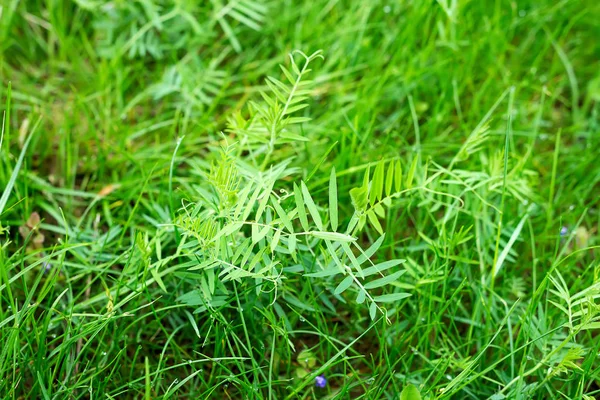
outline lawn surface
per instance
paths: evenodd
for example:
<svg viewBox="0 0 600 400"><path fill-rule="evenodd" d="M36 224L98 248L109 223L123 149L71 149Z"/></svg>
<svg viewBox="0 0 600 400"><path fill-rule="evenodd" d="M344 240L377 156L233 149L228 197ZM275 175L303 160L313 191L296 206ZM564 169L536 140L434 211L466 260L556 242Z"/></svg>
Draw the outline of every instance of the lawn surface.
<svg viewBox="0 0 600 400"><path fill-rule="evenodd" d="M439 1L289 0L5 0L0 3L0 95L3 120L0 153L0 399L400 399L464 399L600 399L600 245L598 226L600 219L600 3L593 0Z"/></svg>

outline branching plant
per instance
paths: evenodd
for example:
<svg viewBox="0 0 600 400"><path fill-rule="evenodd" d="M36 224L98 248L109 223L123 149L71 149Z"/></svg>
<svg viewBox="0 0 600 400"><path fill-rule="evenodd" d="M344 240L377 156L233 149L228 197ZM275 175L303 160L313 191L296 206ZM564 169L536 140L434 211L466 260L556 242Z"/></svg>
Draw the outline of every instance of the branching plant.
<svg viewBox="0 0 600 400"><path fill-rule="evenodd" d="M288 162L268 166L266 170L249 169L235 157L234 145L222 149L207 174L210 190L202 190L202 201L182 215L179 226L184 233L188 257L198 259L198 264L188 270L197 272L201 288L181 298L189 304L204 304L199 310L219 305L212 302L228 294L227 282L234 281L254 286L257 294L273 293L272 303L283 300L297 305L302 303L281 284L288 274L301 274L310 279L313 284L325 286L333 297L343 301L342 294L353 291L356 303L367 303L371 318L376 318L377 310L384 312L384 304L397 302L411 295L403 291L389 290L405 271L395 269L405 261L397 259L375 264L370 260L383 243L384 234L368 248L363 249L352 234L354 219L343 230L338 208L337 178L334 168L330 174L328 206L317 205L305 182L294 183L292 188L281 183L295 172L288 167ZM294 132L292 128L310 119L293 115L307 107L311 82L304 79L311 61L322 57L320 51L309 56L297 51L290 54L291 70L281 67L286 79L286 84L270 76L266 82L271 92L261 92L262 102L251 101L248 119L238 113L230 122L229 132L234 133L239 142L236 146L246 147L265 155L260 167L265 167L275 146L306 139ZM293 58L296 53L304 59L303 66L298 66ZM375 177L375 185L379 185L382 171L378 167ZM383 200L380 193L371 197L373 206L375 200ZM387 193L391 194L391 180L386 185ZM401 179L401 171L397 171L396 180ZM410 188L412 178L408 177L406 183Z"/></svg>

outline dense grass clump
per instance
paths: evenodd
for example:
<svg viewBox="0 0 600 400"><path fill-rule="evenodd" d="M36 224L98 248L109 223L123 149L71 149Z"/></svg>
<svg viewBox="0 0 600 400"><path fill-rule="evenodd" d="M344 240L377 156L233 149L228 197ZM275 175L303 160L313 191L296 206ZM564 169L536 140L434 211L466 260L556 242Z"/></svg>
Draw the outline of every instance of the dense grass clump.
<svg viewBox="0 0 600 400"><path fill-rule="evenodd" d="M97 0L7 0L0 4L0 95L3 104L0 164L0 399L214 398L219 399L589 399L600 398L600 276L599 253L600 123L600 4L595 1L427 1Z"/></svg>

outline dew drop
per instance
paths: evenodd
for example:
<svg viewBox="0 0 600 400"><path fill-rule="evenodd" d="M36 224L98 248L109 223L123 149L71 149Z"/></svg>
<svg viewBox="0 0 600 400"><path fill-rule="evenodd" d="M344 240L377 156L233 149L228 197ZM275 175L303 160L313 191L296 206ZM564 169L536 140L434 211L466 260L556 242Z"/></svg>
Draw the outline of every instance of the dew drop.
<svg viewBox="0 0 600 400"><path fill-rule="evenodd" d="M389 14L391 11L391 7L389 5L385 5L383 9L384 13Z"/></svg>

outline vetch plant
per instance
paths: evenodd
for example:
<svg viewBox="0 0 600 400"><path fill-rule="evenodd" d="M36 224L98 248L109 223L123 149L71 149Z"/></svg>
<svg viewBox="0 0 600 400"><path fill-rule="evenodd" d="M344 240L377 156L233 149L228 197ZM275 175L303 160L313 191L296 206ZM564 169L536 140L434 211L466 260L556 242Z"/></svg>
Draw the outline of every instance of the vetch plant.
<svg viewBox="0 0 600 400"><path fill-rule="evenodd" d="M329 292L329 296L344 301L341 296L350 293L358 304L367 304L371 318L375 318L378 310L385 313L385 304L398 302L410 296L407 292L388 289L406 272L398 268L405 260L395 259L373 264L371 259L383 243L384 235L364 249L352 234L357 221L353 217L345 228L339 215L337 177L334 169L330 173L328 205L318 205L305 181L286 184L297 173L287 160L272 165L268 161L276 146L303 140L292 128L310 119L293 115L308 106L311 82L303 81L310 63L321 56L320 51L308 56L300 52L290 54L292 69L281 68L288 81L284 83L274 78L267 78L270 93L261 93L264 102L250 102L250 116L245 118L238 114L230 123L229 131L234 134L239 143L224 147L208 171L198 171L198 175L204 175L209 185L196 186L202 200L186 205L178 225L182 232L186 257L198 262L188 270L198 275L199 288L179 298L188 305L202 305L196 311L217 307L231 294L231 282L241 283L242 287L253 287L257 296L267 296L272 305L282 301L301 308L308 309L284 283L290 274L300 274L309 279L317 289L320 285ZM257 164L251 167L237 157L238 148L249 149ZM299 67L294 60L294 54L300 54L305 64ZM335 308L326 297L323 305L335 312Z"/></svg>

